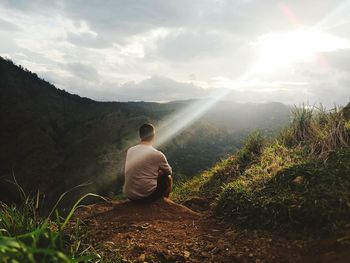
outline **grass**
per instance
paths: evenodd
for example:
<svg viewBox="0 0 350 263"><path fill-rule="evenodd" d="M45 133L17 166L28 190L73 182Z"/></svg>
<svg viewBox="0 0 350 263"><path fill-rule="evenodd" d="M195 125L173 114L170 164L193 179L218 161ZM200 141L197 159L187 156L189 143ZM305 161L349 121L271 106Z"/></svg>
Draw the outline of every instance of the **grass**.
<svg viewBox="0 0 350 263"><path fill-rule="evenodd" d="M226 218L246 227L271 228L281 230L317 231L321 233L341 231L350 221L349 193L350 185L350 152L333 153L326 162L305 158L304 154L301 149L295 149L289 150L279 145L273 145L265 150L261 163L253 165L240 177L226 185L221 192L216 203L216 211L220 214L224 214Z"/></svg>
<svg viewBox="0 0 350 263"><path fill-rule="evenodd" d="M66 193L62 194L60 198L47 217L39 216L39 208L40 196L39 192L35 197L28 197L21 188L14 179L14 182L18 188L23 200L21 205L8 205L0 202L0 262L118 262L118 255L114 255L114 261L109 254L107 257L100 247L89 244L90 236L86 227L78 220L72 220L72 216L83 200L89 196L98 196L94 194L87 194L79 199L73 206L66 217L61 217L56 209L57 205Z"/></svg>
<svg viewBox="0 0 350 263"><path fill-rule="evenodd" d="M171 197L174 201L182 202L197 196L210 196L216 192L220 189L221 183L229 176L226 168L232 166L228 164L234 162L234 160L229 158L222 161L217 164L212 168L188 180L177 181L174 185ZM212 187L207 187L210 185Z"/></svg>
<svg viewBox="0 0 350 263"><path fill-rule="evenodd" d="M264 147L260 155L259 161L246 168L240 175L224 185L215 203L215 209L218 214L224 215L226 219L247 227L271 228L284 231L307 231L320 234L327 233L341 232L350 223L350 129L349 120L345 118L342 111L337 108L327 113L323 108L315 109L304 107L295 110L293 119L289 127L282 131L275 141Z"/></svg>
<svg viewBox="0 0 350 263"><path fill-rule="evenodd" d="M328 111L322 106L318 108L312 107L306 107L304 104L303 107L294 109L292 123L281 132L279 139L286 147L292 147L298 145L304 145L307 151L314 156L320 159L324 159L331 153L350 146L350 138L349 119L346 117L348 113L336 107L332 110Z"/></svg>
<svg viewBox="0 0 350 263"><path fill-rule="evenodd" d="M249 135L243 147L234 155L219 162L212 168L188 180L177 182L174 186L172 197L175 200L181 202L185 201L197 196L205 197L210 199L214 199L221 189L222 184L226 183L234 178L239 176L245 169L258 160L265 143L265 139L261 132L257 131Z"/></svg>
<svg viewBox="0 0 350 263"><path fill-rule="evenodd" d="M273 140L269 142L258 133L253 133L246 142L243 148L225 160L221 161L211 169L191 179L175 186L174 193L174 199L178 201L185 201L194 196L201 196L210 200L217 215L223 216L228 221L246 227L273 229L280 231L320 234L329 234L343 231L350 223L350 105L343 110L338 108L328 111L321 107L317 108L304 106L294 109L291 123Z"/></svg>

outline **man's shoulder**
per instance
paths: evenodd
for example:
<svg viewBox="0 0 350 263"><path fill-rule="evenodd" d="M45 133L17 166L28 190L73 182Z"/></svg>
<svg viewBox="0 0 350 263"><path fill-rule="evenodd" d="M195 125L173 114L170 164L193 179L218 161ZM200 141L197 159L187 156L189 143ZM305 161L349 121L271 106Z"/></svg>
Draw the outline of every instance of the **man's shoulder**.
<svg viewBox="0 0 350 263"><path fill-rule="evenodd" d="M164 155L161 151L157 149L152 146L148 148L148 152L153 155L156 156L162 156Z"/></svg>
<svg viewBox="0 0 350 263"><path fill-rule="evenodd" d="M155 156L157 156L161 157L165 156L161 151L152 146L151 146L147 148L149 153Z"/></svg>
<svg viewBox="0 0 350 263"><path fill-rule="evenodd" d="M127 150L127 152L134 151L132 150L136 149L137 145L136 145L129 147Z"/></svg>
<svg viewBox="0 0 350 263"><path fill-rule="evenodd" d="M127 149L130 150L131 150L136 148L140 145L138 144L133 146L132 146Z"/></svg>
<svg viewBox="0 0 350 263"><path fill-rule="evenodd" d="M149 152L148 153L160 156L165 156L164 153L157 149L152 146L145 146L141 144L138 144L131 147L126 151L130 152L134 152L141 151L145 153L145 152Z"/></svg>
<svg viewBox="0 0 350 263"><path fill-rule="evenodd" d="M140 146L139 144L137 145L132 146L127 149L127 155L133 155L139 153L137 152L141 152Z"/></svg>
<svg viewBox="0 0 350 263"><path fill-rule="evenodd" d="M159 150L155 148L153 148L155 152L155 154L163 158L164 156L165 158L165 154Z"/></svg>
<svg viewBox="0 0 350 263"><path fill-rule="evenodd" d="M141 144L137 144L137 145L132 146L126 151L140 151L153 153L158 154L164 154L155 148L151 146L146 146Z"/></svg>

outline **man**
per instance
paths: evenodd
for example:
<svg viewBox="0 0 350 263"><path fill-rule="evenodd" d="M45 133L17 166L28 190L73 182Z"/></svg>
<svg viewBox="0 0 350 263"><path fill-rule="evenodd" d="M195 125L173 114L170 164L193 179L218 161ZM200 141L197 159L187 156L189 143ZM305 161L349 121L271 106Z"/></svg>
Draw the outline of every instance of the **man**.
<svg viewBox="0 0 350 263"><path fill-rule="evenodd" d="M126 158L125 169L125 182L123 188L124 194L131 200L154 201L164 197L169 197L172 187L172 178L171 176L172 170L164 154L153 147L155 136L155 129L153 125L149 124L143 124L139 130L140 142L139 144L128 149Z"/></svg>

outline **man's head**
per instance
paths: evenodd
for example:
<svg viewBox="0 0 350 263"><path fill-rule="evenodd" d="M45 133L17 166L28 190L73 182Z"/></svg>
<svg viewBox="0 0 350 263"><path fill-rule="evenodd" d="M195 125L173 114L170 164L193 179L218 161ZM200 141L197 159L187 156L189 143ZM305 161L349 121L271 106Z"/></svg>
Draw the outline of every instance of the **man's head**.
<svg viewBox="0 0 350 263"><path fill-rule="evenodd" d="M142 142L152 142L154 138L155 134L155 130L154 125L146 123L148 124L143 124L139 129L139 135Z"/></svg>

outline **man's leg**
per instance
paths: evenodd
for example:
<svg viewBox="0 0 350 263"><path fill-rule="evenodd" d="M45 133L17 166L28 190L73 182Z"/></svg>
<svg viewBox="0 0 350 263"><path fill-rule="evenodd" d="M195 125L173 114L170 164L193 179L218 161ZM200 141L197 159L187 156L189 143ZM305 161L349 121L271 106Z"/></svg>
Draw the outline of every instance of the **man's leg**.
<svg viewBox="0 0 350 263"><path fill-rule="evenodd" d="M171 175L167 175L163 173L160 172L157 181L157 186L154 192L149 196L143 199L142 198L142 202L150 202L155 201L164 197L169 198L169 196L172 190L172 179Z"/></svg>
<svg viewBox="0 0 350 263"><path fill-rule="evenodd" d="M167 187L164 193L164 197L169 198L170 194L172 190L173 182L172 177L171 175L167 175L167 179L166 177L167 183Z"/></svg>

